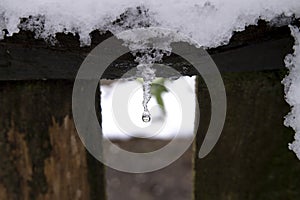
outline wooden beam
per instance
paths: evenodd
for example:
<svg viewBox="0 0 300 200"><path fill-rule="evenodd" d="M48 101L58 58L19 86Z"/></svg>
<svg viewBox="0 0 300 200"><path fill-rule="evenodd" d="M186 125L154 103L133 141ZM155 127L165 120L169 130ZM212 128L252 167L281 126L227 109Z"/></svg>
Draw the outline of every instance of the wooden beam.
<svg viewBox="0 0 300 200"><path fill-rule="evenodd" d="M89 47L79 47L79 36L61 34L57 34L58 45L52 46L41 40L36 40L33 33L26 31L21 31L19 33L0 41L0 80L33 80L56 79L65 79L74 80L78 69L88 53L98 44L112 35L108 33L102 35L96 31L91 33L92 39L92 45ZM292 48L294 41L287 26L281 27L271 27L266 23L262 21L256 26L247 27L245 31L234 34L229 44L213 49L208 49L209 54L211 55L221 72L256 71L279 69L284 67L283 59L287 54L292 52ZM111 79L119 78L126 72L136 66L134 59L129 53L114 61L106 71L102 78ZM164 58L163 63L171 65L175 69L183 75L196 75L197 71L188 63L174 54L169 57Z"/></svg>

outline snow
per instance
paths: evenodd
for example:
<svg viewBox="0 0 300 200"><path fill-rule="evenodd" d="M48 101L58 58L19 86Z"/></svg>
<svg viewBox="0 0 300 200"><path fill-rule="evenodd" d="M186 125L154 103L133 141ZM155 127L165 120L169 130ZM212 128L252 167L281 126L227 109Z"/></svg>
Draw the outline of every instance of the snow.
<svg viewBox="0 0 300 200"><path fill-rule="evenodd" d="M233 31L240 31L244 29L246 25L255 24L259 18L269 21L279 15L283 14L290 17L295 12L299 17L300 11L300 1L296 0L199 0L166 0L162 1L154 0L87 0L83 1L63 0L0 0L0 29L7 29L10 35L19 31L19 27L20 18L33 17L30 21L22 26L25 29L34 30L37 37L50 39L54 37L56 32L64 32L79 33L82 45L88 45L90 41L89 33L96 29L104 31L109 30L115 33L128 29L128 26L133 27L140 27L145 25L162 27L177 31L189 36L205 47L214 47L226 43L232 35ZM111 24L124 12L128 13L119 23ZM141 13L137 8L139 6Z"/></svg>
<svg viewBox="0 0 300 200"><path fill-rule="evenodd" d="M291 108L291 112L286 116L285 121L285 125L293 128L296 132L295 136L295 140L293 143L289 144L289 148L295 152L300 160L300 33L299 28L290 26L291 32L295 39L294 53L287 56L285 60L286 66L290 71L288 76L283 80L283 84L285 85L286 101L290 104Z"/></svg>

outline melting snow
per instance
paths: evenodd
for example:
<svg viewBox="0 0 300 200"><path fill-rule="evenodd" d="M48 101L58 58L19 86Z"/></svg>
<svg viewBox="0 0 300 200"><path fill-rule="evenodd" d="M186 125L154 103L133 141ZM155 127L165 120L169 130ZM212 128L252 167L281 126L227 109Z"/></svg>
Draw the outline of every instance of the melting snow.
<svg viewBox="0 0 300 200"><path fill-rule="evenodd" d="M195 40L201 45L207 47L214 47L228 42L232 35L233 31L240 31L244 29L246 25L255 24L259 18L269 21L277 16L282 14L290 16L296 13L298 18L300 13L300 1L296 0L232 0L228 1L222 0L166 0L162 1L154 0L87 0L83 1L63 0L0 0L0 29L7 29L10 35L19 31L20 26L26 29L32 30L36 32L36 37L46 38L53 37L58 32L70 32L79 34L82 44L88 45L90 41L89 33L96 29L104 31L108 30L117 33L129 27L156 26L178 31L189 36ZM21 18L27 18L33 16L30 20L20 25L19 23ZM120 14L126 13L127 14L120 19ZM118 19L119 23L111 23Z"/></svg>
<svg viewBox="0 0 300 200"><path fill-rule="evenodd" d="M285 60L286 66L290 71L288 76L283 80L284 86L285 84L286 101L290 104L291 108L291 112L287 115L285 121L285 125L293 128L296 131L295 140L293 143L289 144L289 148L294 151L297 155L300 160L300 42L300 33L298 28L290 26L291 32L295 39L294 53L287 56Z"/></svg>

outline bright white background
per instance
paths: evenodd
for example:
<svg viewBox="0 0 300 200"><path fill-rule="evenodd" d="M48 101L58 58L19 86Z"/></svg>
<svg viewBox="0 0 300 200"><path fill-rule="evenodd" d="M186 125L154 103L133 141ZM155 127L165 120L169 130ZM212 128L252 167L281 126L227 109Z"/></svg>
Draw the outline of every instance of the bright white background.
<svg viewBox="0 0 300 200"><path fill-rule="evenodd" d="M101 96L102 118L102 125L104 137L108 138L123 139L128 139L132 135L138 137L144 137L166 139L172 139L177 133L181 137L185 137L192 136L194 127L195 111L195 77L182 77L174 81L166 81L165 85L170 92L162 93L166 111L166 116L164 116L154 97L152 97L148 104L152 119L150 123L143 123L142 118L143 108L142 103L143 97L142 84L137 81L116 81L108 85L101 85ZM113 98L118 98L116 102L123 106L125 106L130 119L123 119L118 116L123 111L113 110ZM134 126L124 129L117 120L130 120L134 125L141 128L135 128ZM128 99L118 96L118 93L121 94L127 93L129 97ZM189 113L188 116L184 116L184 121L182 115L182 108ZM182 131L179 134L180 126ZM185 102L181 102L182 97Z"/></svg>

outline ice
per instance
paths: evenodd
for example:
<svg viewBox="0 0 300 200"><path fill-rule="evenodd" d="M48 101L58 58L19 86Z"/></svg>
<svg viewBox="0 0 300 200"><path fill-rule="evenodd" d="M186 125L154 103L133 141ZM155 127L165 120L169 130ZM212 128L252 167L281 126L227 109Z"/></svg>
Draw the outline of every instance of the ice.
<svg viewBox="0 0 300 200"><path fill-rule="evenodd" d="M144 109L142 116L143 121L145 122L145 120L143 119L149 118L149 122L151 118L151 115L147 105L151 98L151 86L152 82L155 78L155 71L152 67L152 63L143 63L141 62L137 67L140 72L141 76L139 76L143 78L143 100L142 104Z"/></svg>
<svg viewBox="0 0 300 200"><path fill-rule="evenodd" d="M284 86L285 84L286 101L290 104L291 108L291 112L286 116L284 124L293 128L296 132L295 137L295 141L289 144L289 148L294 151L300 160L300 33L299 28L290 26L291 32L295 39L294 53L286 56L285 62L286 66L289 70L289 74L283 81Z"/></svg>

